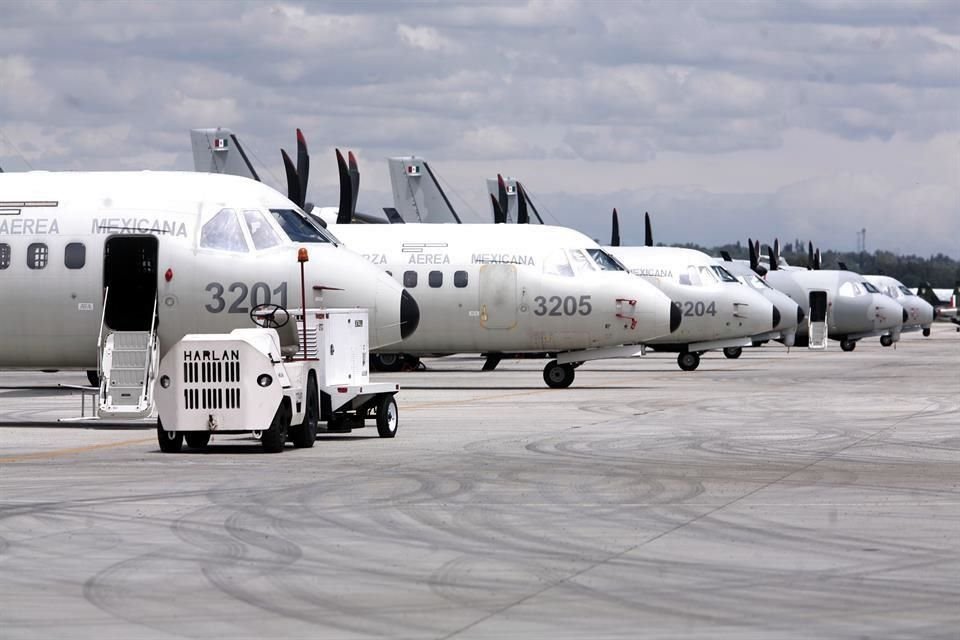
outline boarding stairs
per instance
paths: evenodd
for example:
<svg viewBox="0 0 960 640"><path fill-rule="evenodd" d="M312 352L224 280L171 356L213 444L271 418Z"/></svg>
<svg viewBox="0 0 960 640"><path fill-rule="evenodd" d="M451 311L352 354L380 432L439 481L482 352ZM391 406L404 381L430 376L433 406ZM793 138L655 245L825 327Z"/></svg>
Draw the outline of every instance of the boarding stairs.
<svg viewBox="0 0 960 640"><path fill-rule="evenodd" d="M113 331L106 327L102 318L98 348L98 367L100 382L97 416L103 418L137 419L149 416L154 408L154 384L159 364L157 329L157 300L155 299L149 331ZM104 309L109 289L105 294Z"/></svg>

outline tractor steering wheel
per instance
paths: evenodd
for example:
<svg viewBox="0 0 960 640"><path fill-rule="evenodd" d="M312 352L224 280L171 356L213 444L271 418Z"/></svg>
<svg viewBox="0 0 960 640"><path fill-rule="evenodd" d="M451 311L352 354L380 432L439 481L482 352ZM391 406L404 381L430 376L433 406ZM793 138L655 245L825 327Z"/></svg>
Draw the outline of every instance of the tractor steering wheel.
<svg viewBox="0 0 960 640"><path fill-rule="evenodd" d="M283 307L277 304L265 303L255 306L250 310L249 315L252 322L256 325L263 328L273 328L277 329L286 325L290 319L290 313Z"/></svg>

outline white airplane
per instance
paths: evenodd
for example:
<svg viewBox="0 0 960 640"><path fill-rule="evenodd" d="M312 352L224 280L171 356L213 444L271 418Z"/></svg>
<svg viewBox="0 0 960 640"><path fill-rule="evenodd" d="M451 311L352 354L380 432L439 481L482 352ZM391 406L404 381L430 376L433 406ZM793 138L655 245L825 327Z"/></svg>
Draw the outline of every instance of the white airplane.
<svg viewBox="0 0 960 640"><path fill-rule="evenodd" d="M403 357L471 352L487 353L486 371L494 368L505 354L552 358L543 371L544 382L557 389L571 385L578 364L593 359L638 355L642 350L641 344L675 331L682 321L681 311L653 286L629 274L591 239L573 230L542 226L518 228L495 225L421 224L367 225L337 224L333 220L349 220L355 207L353 186L360 178L352 176L340 155L341 208L311 209L335 235L414 292L421 310L419 331L404 343L381 350L376 359L386 365L385 354L395 353ZM284 152L289 192L302 199L306 191L299 171ZM308 167L309 159L301 134L298 138L298 165Z"/></svg>
<svg viewBox="0 0 960 640"><path fill-rule="evenodd" d="M907 314L900 332L922 331L923 336L930 336L931 326L934 319L934 307L929 303L915 294L901 282L889 276L879 275L865 275L865 280L876 287L880 292L897 301L904 309Z"/></svg>
<svg viewBox="0 0 960 640"><path fill-rule="evenodd" d="M828 338L838 340L843 351L853 351L858 340L872 336L880 336L881 344L888 346L899 340L902 324L907 318L907 312L899 303L882 294L861 276L851 271L819 269L819 259L813 254L809 268L786 266L780 257L779 241L775 240L773 247L768 247L768 268L759 263L759 246L748 240L750 251L749 266L771 285L786 294L802 307L808 322L801 324L797 333L797 343L815 349L825 349Z"/></svg>
<svg viewBox="0 0 960 640"><path fill-rule="evenodd" d="M934 289L929 283L925 283L916 290L916 295L928 302L934 309L934 320L951 322L957 325L957 331L960 332L960 316L958 316L958 305L960 305L960 282L955 286L953 290L941 288L942 289Z"/></svg>
<svg viewBox="0 0 960 640"><path fill-rule="evenodd" d="M620 245L619 222L614 209L611 246L605 248L633 273L648 280L681 306L684 318L682 327L673 335L654 341L649 345L654 349L677 353L679 368L688 371L698 368L701 354L706 350L722 349L727 358L738 358L744 348L773 339L786 339L791 344L799 321L798 306L793 301L779 300L780 304L775 304L753 288L745 285L707 254L692 249L654 246L649 216L645 215L645 246L624 246Z"/></svg>
<svg viewBox="0 0 960 640"><path fill-rule="evenodd" d="M0 173L0 368L78 369L96 372L101 361L104 365L101 407L107 415L149 414L152 391L150 366L186 333L220 333L251 325L250 312L259 307L364 307L370 310L370 347L384 347L413 335L420 314L415 300L388 276L311 224L293 202L258 182L233 176L169 172L51 172ZM309 261L303 264L306 287L302 293L297 249L309 242Z"/></svg>

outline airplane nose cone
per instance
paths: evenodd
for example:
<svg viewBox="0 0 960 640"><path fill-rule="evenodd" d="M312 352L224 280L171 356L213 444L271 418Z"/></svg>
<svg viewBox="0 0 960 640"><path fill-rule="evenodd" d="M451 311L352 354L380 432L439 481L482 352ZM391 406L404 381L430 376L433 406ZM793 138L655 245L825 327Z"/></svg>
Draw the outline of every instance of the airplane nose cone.
<svg viewBox="0 0 960 640"><path fill-rule="evenodd" d="M407 290L403 290L400 303L400 331L402 339L406 339L416 331L420 320L420 311L417 303L413 296L409 294Z"/></svg>
<svg viewBox="0 0 960 640"><path fill-rule="evenodd" d="M780 324L781 320L781 315L779 309L773 304L772 311L772 327L775 328Z"/></svg>
<svg viewBox="0 0 960 640"><path fill-rule="evenodd" d="M671 305L670 316L670 330L672 334L680 325L682 320L682 311L680 305L674 301Z"/></svg>
<svg viewBox="0 0 960 640"><path fill-rule="evenodd" d="M805 317L805 312L802 307L798 305L797 310L797 322L798 326L802 323Z"/></svg>
<svg viewBox="0 0 960 640"><path fill-rule="evenodd" d="M905 307L902 312L902 320L905 324L908 321L909 317L909 315Z"/></svg>

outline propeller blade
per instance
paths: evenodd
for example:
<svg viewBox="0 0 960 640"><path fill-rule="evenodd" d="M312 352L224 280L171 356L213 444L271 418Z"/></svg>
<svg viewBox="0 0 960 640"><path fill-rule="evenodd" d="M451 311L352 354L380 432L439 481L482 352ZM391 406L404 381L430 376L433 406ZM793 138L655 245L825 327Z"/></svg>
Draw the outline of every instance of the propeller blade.
<svg viewBox="0 0 960 640"><path fill-rule="evenodd" d="M733 260L729 252L723 250L720 252L721 256L725 262L732 262Z"/></svg>
<svg viewBox="0 0 960 640"><path fill-rule="evenodd" d="M819 249L816 249L814 256L814 270L821 270L821 254Z"/></svg>
<svg viewBox="0 0 960 640"><path fill-rule="evenodd" d="M526 200L526 195L521 183L517 180L516 184L517 194L517 224L529 224L530 220Z"/></svg>
<svg viewBox="0 0 960 640"><path fill-rule="evenodd" d="M770 265L770 270L777 270L778 266L777 265L776 257L774 249L768 245L767 248L768 257Z"/></svg>
<svg viewBox="0 0 960 640"><path fill-rule="evenodd" d="M498 180L498 204L505 217L508 210L508 196L504 179L499 172L497 176Z"/></svg>
<svg viewBox="0 0 960 640"><path fill-rule="evenodd" d="M839 268L844 271L848 270L846 265L845 262L841 261L838 263Z"/></svg>
<svg viewBox="0 0 960 640"><path fill-rule="evenodd" d="M615 207L612 214L612 227L611 246L620 246L621 239L620 238L620 232L619 228L618 213Z"/></svg>
<svg viewBox="0 0 960 640"><path fill-rule="evenodd" d="M773 247L776 265L774 269L778 268L780 256L781 256L779 239L775 238Z"/></svg>
<svg viewBox="0 0 960 640"><path fill-rule="evenodd" d="M302 207L303 197L300 191L300 182L296 168L286 151L281 149L284 166L286 174L288 194L288 198L298 206Z"/></svg>
<svg viewBox="0 0 960 640"><path fill-rule="evenodd" d="M305 206L305 201L307 193L310 160L306 143L301 130L298 127L296 131L297 137L297 163L296 167L299 178L300 191L302 202L299 203L302 208Z"/></svg>
<svg viewBox="0 0 960 640"><path fill-rule="evenodd" d="M649 214L648 212L645 212L645 246L651 247L654 246L653 240L652 227Z"/></svg>
<svg viewBox="0 0 960 640"><path fill-rule="evenodd" d="M756 248L752 240L753 239L748 238L749 258L749 265L752 270L756 271L759 262Z"/></svg>
<svg viewBox="0 0 960 640"><path fill-rule="evenodd" d="M497 224L501 224L506 222L506 215L499 203L496 197L492 194L490 194L492 204L494 212L494 222Z"/></svg>
<svg viewBox="0 0 960 640"><path fill-rule="evenodd" d="M812 241L808 241L808 261L807 265L808 270L815 269L814 254L814 249L812 243Z"/></svg>
<svg viewBox="0 0 960 640"><path fill-rule="evenodd" d="M351 207L352 193L351 177L350 177L347 165L339 149L335 149L339 176L340 193L339 206L337 218L337 224L349 224L352 219Z"/></svg>
<svg viewBox="0 0 960 640"><path fill-rule="evenodd" d="M348 166L351 189L351 201L350 210L351 216L355 215L358 196L360 180L360 175L356 159L352 151L348 151Z"/></svg>

